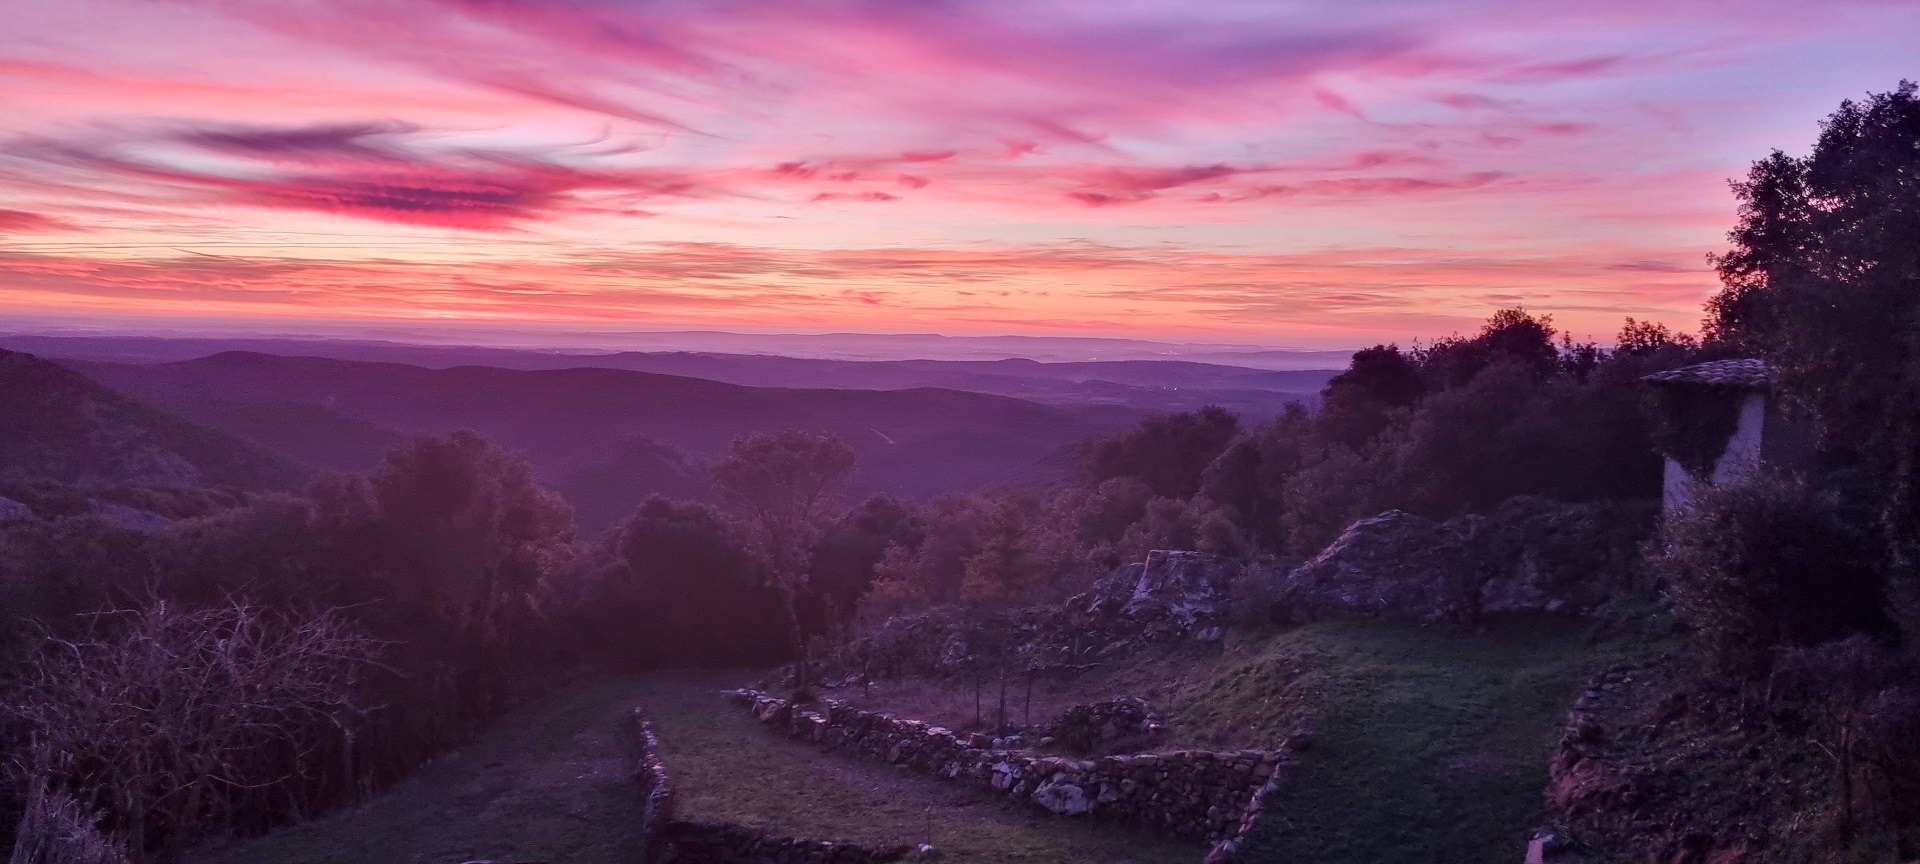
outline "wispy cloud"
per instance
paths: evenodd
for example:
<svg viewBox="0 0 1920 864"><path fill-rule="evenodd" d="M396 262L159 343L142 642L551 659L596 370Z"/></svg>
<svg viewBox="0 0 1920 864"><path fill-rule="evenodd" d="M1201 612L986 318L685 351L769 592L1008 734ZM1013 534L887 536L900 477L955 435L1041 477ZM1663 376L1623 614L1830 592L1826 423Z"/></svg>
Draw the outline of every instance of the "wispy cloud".
<svg viewBox="0 0 1920 864"><path fill-rule="evenodd" d="M1719 246L1732 212L1723 181L1772 147L1802 147L1837 100L1894 84L1917 14L1898 0L1753 0L1734 15L1718 0L1633 0L1573 7L1516 0L1397 0L1387 4L1044 0L750 0L729 4L569 0L75 0L0 5L0 249L9 250L0 285L9 303L163 308L195 303L297 314L681 318L711 322L876 316L937 330L943 321L1003 321L1008 329L1172 327L1237 333L1368 332L1451 326L1513 296L1597 321L1616 312L1688 325L1712 285L1701 256Z"/></svg>

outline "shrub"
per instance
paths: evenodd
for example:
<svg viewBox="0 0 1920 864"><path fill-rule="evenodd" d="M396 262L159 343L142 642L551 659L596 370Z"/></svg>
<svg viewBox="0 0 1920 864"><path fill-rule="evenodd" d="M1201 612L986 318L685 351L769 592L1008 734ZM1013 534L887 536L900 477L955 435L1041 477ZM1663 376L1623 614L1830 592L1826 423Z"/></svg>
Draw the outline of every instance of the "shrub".
<svg viewBox="0 0 1920 864"><path fill-rule="evenodd" d="M1759 472L1744 483L1705 490L1690 509L1668 515L1661 528L1662 547L1649 560L1656 575L1664 580L1668 597L1687 620L1719 669L1756 674L1766 669L1773 649L1809 645L1864 631L1885 631L1889 626L1883 605L1883 562L1874 533L1848 514L1837 494L1813 490L1799 478Z"/></svg>
<svg viewBox="0 0 1920 864"><path fill-rule="evenodd" d="M363 632L331 612L289 619L240 604L188 611L160 602L130 613L95 617L100 632L75 640L45 639L0 715L24 742L11 768L34 791L21 841L52 844L41 861L78 860L52 848L104 854L116 844L140 860L175 861L205 830L224 828L243 805L271 796L290 796L301 806L321 776L350 756L363 708L356 681L374 662L379 646ZM81 814L100 811L98 822Z"/></svg>
<svg viewBox="0 0 1920 864"><path fill-rule="evenodd" d="M1080 473L1089 486L1111 479L1130 476L1148 485L1157 497L1188 498L1198 491L1204 470L1232 444L1240 434L1239 417L1216 406L1208 406L1197 411L1149 416L1137 428L1087 442L1080 456Z"/></svg>
<svg viewBox="0 0 1920 864"><path fill-rule="evenodd" d="M1798 714L1810 738L1832 761L1834 789L1829 811L1836 842L1844 848L1860 842L1901 844L1906 827L1920 823L1920 686L1916 686L1916 670L1909 659L1862 634L1847 639L1783 652L1769 689L1783 710Z"/></svg>
<svg viewBox="0 0 1920 864"><path fill-rule="evenodd" d="M1280 520L1288 554L1298 557L1310 557L1330 543L1353 521L1374 509L1376 473L1373 464L1344 446L1332 445L1285 483L1285 495L1289 505Z"/></svg>

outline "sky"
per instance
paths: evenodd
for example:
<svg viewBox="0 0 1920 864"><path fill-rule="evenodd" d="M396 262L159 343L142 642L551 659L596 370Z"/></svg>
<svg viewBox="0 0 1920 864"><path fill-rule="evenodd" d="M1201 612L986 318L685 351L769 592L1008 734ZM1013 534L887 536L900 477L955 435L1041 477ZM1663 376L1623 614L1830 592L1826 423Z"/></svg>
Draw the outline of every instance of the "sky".
<svg viewBox="0 0 1920 864"><path fill-rule="evenodd" d="M1736 213L1726 182L1773 148L1804 154L1837 104L1920 76L1920 2L1908 0L1613 0L850 0L11 0L0 4L0 320L109 321L156 328L208 321L266 330L406 321L461 326L1114 336L1334 348L1468 332L1495 309L1518 305L1604 343L1628 316L1694 329L1716 284L1709 265Z"/></svg>

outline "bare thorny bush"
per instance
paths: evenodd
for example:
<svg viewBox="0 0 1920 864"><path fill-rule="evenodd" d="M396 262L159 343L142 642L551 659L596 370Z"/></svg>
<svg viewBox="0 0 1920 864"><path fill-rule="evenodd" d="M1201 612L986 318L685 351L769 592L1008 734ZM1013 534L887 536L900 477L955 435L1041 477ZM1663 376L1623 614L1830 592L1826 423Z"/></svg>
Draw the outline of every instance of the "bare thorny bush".
<svg viewBox="0 0 1920 864"><path fill-rule="evenodd" d="M245 802L272 798L299 807L305 772L335 767L315 763L335 759L351 764L355 727L366 709L356 698L358 677L375 661L379 645L333 611L295 617L268 613L242 603L192 610L158 601L146 608L91 616L87 632L77 638L46 637L0 709L0 720L20 737L7 779L28 791L29 811L20 828L12 864L96 860L61 838L101 837L134 861L177 861L196 838L227 827L229 817ZM94 831L82 831L90 813Z"/></svg>

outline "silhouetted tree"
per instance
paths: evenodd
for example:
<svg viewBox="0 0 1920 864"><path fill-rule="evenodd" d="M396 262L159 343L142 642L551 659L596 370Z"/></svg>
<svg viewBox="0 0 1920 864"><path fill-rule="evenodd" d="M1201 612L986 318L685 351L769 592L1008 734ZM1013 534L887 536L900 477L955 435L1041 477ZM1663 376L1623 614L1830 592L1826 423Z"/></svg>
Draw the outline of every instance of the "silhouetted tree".
<svg viewBox="0 0 1920 864"><path fill-rule="evenodd" d="M785 651L785 618L780 596L763 582L744 527L716 507L701 503L675 501L656 496L647 500L610 538L610 544L625 570L625 586L591 618L609 641L640 654L643 661L721 665L768 662ZM616 630L633 635L626 639Z"/></svg>
<svg viewBox="0 0 1920 864"><path fill-rule="evenodd" d="M1724 287L1708 304L1711 339L1766 357L1778 372L1781 391L1800 404L1816 409L1827 449L1869 474L1891 478L1884 521L1908 565L1920 558L1920 208L1920 103L1914 82L1902 81L1894 91L1870 95L1864 102L1845 101L1824 123L1812 154L1796 158L1777 151L1752 166L1745 180L1732 185L1741 203L1738 222L1729 235L1733 248L1714 259Z"/></svg>
<svg viewBox="0 0 1920 864"><path fill-rule="evenodd" d="M926 531L922 519L914 507L889 495L875 494L851 510L828 530L814 548L812 558L812 595L818 599L823 618L837 616L840 620L822 622L830 626L843 623L875 578L875 570L891 546L917 548L924 540Z"/></svg>
<svg viewBox="0 0 1920 864"><path fill-rule="evenodd" d="M1642 356L1675 351L1692 351L1698 348L1698 339L1691 334L1674 332L1666 325L1650 321L1640 321L1628 316L1616 337L1616 353L1630 356Z"/></svg>
<svg viewBox="0 0 1920 864"><path fill-rule="evenodd" d="M1203 472L1236 438L1240 430L1237 416L1217 406L1207 406L1197 411L1150 416L1136 428L1090 442L1080 457L1082 477L1091 486L1110 479L1128 477L1144 482L1158 497L1187 498L1197 492Z"/></svg>
<svg viewBox="0 0 1920 864"><path fill-rule="evenodd" d="M1426 393L1426 386L1418 366L1395 345L1378 345L1355 353L1348 368L1330 380L1323 389L1319 427L1326 440L1337 442L1357 451L1364 450L1388 425L1391 412L1412 406Z"/></svg>
<svg viewBox="0 0 1920 864"><path fill-rule="evenodd" d="M1201 494L1224 510L1252 545L1277 552L1285 545L1280 519L1287 506L1285 484L1306 464L1308 455L1316 448L1316 418L1299 402L1288 402L1280 416L1253 429L1227 449L1203 475Z"/></svg>
<svg viewBox="0 0 1920 864"><path fill-rule="evenodd" d="M1551 316L1533 316L1520 308L1498 310L1474 337L1466 338L1456 336L1438 340L1426 348L1413 353L1431 390L1462 386L1490 367L1501 363L1516 364L1539 376L1550 376L1559 368L1560 354L1554 343L1559 332L1552 326Z"/></svg>
<svg viewBox="0 0 1920 864"><path fill-rule="evenodd" d="M974 623L970 630L970 640L980 666L993 666L999 673L999 696L996 728L1004 730L1006 722L1006 689L1011 667L1016 658L1013 635L1004 623L988 620L995 614L1029 599L1039 584L1038 560L1028 535L1028 517L1019 501L1009 498L998 502L988 520L983 544L979 552L967 561L963 586L963 603ZM976 708L978 713L980 676L976 675Z"/></svg>
<svg viewBox="0 0 1920 864"><path fill-rule="evenodd" d="M736 439L728 455L713 466L714 483L724 497L745 509L751 535L770 584L781 595L795 656L796 689L804 692L808 685L806 647L799 617L799 600L810 579L809 560L814 546L838 513L840 493L857 460L853 451L839 438L789 430L774 434L760 433Z"/></svg>

